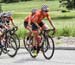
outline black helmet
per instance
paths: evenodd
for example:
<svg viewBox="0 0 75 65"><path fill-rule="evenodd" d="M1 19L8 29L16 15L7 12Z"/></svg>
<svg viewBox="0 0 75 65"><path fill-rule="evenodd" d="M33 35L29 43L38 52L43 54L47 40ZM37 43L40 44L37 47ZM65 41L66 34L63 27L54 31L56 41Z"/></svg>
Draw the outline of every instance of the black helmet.
<svg viewBox="0 0 75 65"><path fill-rule="evenodd" d="M48 6L47 5L43 5L41 8L42 11L48 12Z"/></svg>

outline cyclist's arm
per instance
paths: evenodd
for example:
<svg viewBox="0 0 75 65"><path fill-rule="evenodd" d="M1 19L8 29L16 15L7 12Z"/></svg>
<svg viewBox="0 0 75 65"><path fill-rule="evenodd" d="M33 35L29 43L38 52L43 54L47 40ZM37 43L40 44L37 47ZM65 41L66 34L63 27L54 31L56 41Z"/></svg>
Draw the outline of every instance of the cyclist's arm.
<svg viewBox="0 0 75 65"><path fill-rule="evenodd" d="M35 26L36 25L39 29L40 27L37 22L34 22Z"/></svg>
<svg viewBox="0 0 75 65"><path fill-rule="evenodd" d="M52 20L51 19L49 15L47 15L47 18L49 22L53 28L54 30L55 28L55 27Z"/></svg>
<svg viewBox="0 0 75 65"><path fill-rule="evenodd" d="M14 21L13 23L13 19L14 18L10 17L10 20L13 26L15 26Z"/></svg>
<svg viewBox="0 0 75 65"><path fill-rule="evenodd" d="M7 29L7 26L6 25L2 23L3 24L1 24L3 28Z"/></svg>

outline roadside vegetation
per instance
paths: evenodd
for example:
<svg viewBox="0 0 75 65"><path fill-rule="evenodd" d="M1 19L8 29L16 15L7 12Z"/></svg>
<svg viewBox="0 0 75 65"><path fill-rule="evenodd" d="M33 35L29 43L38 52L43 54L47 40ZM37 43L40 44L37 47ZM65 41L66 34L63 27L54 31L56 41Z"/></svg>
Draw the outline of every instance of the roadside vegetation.
<svg viewBox="0 0 75 65"><path fill-rule="evenodd" d="M19 27L19 31L18 29L17 33L19 36L19 37L23 38L24 36L25 34L26 36L27 30L24 28L23 23L25 18L29 13L30 15L30 11L34 8L36 8L40 9L43 4L47 4L49 6L50 10L50 12L49 13L56 27L57 31L55 35L58 36L75 36L75 10L71 10L67 12L64 12L64 13L60 11L61 9L59 7L59 1L57 0L53 1L29 1L25 2L13 3L8 4L2 3L2 9L4 12L9 11L11 11L13 14L15 24ZM48 21L45 19L44 21L48 24Z"/></svg>

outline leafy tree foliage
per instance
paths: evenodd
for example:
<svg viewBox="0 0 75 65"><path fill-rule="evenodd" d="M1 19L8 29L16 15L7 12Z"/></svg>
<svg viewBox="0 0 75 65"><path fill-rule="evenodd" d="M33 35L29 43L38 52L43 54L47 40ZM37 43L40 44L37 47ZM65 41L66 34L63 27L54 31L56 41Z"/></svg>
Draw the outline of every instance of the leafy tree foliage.
<svg viewBox="0 0 75 65"><path fill-rule="evenodd" d="M62 6L68 8L66 9L71 9L75 8L75 0L59 0L60 4L61 2L60 7Z"/></svg>

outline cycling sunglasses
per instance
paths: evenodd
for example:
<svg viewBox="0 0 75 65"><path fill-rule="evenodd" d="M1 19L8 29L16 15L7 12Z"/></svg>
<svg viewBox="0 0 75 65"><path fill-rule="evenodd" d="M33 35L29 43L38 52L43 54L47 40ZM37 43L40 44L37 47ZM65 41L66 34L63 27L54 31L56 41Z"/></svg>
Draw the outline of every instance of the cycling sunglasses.
<svg viewBox="0 0 75 65"><path fill-rule="evenodd" d="M48 10L43 11L46 12L48 12Z"/></svg>

